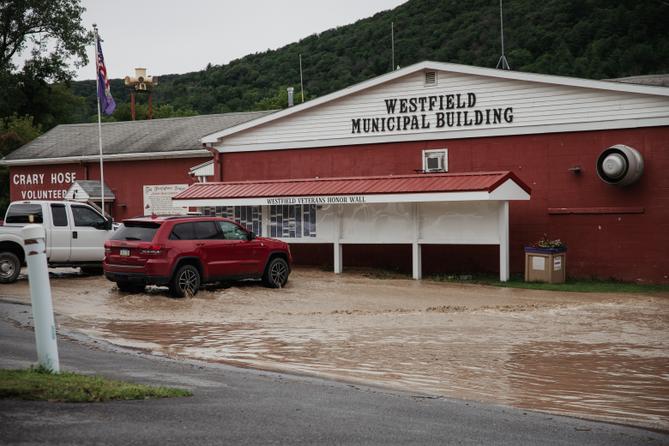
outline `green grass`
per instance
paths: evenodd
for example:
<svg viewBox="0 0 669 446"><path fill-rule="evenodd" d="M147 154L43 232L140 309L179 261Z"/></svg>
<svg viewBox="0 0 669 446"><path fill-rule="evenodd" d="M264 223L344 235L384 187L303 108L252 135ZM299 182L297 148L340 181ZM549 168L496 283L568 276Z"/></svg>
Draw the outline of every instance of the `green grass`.
<svg viewBox="0 0 669 446"><path fill-rule="evenodd" d="M646 284L618 281L614 279L605 280L597 279L567 279L567 283L557 284L552 284L540 282L525 282L522 274L511 275L510 280L506 282L500 282L497 274L471 274L427 275L422 278L427 281L477 284L510 288L517 288L569 292L636 293L669 293L669 285ZM411 279L411 274L377 268L345 268L344 273L352 274L375 279Z"/></svg>
<svg viewBox="0 0 669 446"><path fill-rule="evenodd" d="M68 372L56 373L40 368L32 368L27 370L0 370L0 399L43 400L63 402L98 402L114 400L129 400L157 398L193 396L191 392L181 389L149 386L105 379L98 376L87 376Z"/></svg>
<svg viewBox="0 0 669 446"><path fill-rule="evenodd" d="M602 292L631 293L646 293L669 292L669 285L643 284L610 280L586 279L568 279L565 283L559 284L553 284L538 282L525 282L521 275L513 275L508 282L500 282L498 276L490 275L451 275L447 276L439 275L425 277L428 280L458 283L471 283L503 287L569 292Z"/></svg>

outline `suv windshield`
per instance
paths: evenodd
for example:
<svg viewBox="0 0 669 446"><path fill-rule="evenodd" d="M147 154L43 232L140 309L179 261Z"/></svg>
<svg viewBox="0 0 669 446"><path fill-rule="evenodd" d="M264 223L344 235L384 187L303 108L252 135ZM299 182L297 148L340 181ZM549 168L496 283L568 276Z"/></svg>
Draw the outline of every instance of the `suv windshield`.
<svg viewBox="0 0 669 446"><path fill-rule="evenodd" d="M113 240L124 240L143 241L147 242L152 241L161 223L147 222L128 222L124 222L114 234L111 238Z"/></svg>

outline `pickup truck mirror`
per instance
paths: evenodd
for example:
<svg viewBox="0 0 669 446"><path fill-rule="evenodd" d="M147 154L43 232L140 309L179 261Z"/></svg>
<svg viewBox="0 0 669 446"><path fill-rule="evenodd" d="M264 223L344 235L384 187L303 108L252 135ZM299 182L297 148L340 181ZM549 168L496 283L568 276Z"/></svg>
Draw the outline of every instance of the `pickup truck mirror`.
<svg viewBox="0 0 669 446"><path fill-rule="evenodd" d="M257 236L256 235L253 231L249 232L248 233L248 241L252 241L252 240L256 239Z"/></svg>
<svg viewBox="0 0 669 446"><path fill-rule="evenodd" d="M95 224L93 228L100 230L111 230L112 228L112 222L110 219L106 219L103 221Z"/></svg>

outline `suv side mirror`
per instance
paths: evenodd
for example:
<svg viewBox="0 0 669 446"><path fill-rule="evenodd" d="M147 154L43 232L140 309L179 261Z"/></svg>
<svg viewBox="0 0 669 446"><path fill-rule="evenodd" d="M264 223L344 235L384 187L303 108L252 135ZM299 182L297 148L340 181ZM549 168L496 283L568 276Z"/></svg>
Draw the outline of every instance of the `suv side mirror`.
<svg viewBox="0 0 669 446"><path fill-rule="evenodd" d="M250 232L248 232L248 241L251 241L257 238L257 235L252 231Z"/></svg>
<svg viewBox="0 0 669 446"><path fill-rule="evenodd" d="M113 227L113 221L110 219L106 219L104 225L104 229L107 230L111 230Z"/></svg>

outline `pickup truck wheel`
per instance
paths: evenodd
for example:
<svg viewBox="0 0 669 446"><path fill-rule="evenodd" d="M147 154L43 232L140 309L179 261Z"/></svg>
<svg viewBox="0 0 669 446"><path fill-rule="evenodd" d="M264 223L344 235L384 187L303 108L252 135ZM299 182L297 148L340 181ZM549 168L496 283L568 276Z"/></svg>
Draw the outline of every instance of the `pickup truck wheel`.
<svg viewBox="0 0 669 446"><path fill-rule="evenodd" d="M144 285L135 283L119 281L120 282L116 282L116 284L119 290L123 292L134 293L139 293L144 291L145 287Z"/></svg>
<svg viewBox="0 0 669 446"><path fill-rule="evenodd" d="M0 283L12 283L16 281L20 273L21 267L21 263L18 257L14 253L10 252L2 252L0 255Z"/></svg>
<svg viewBox="0 0 669 446"><path fill-rule="evenodd" d="M287 283L290 270L288 263L282 258L276 257L270 261L266 268L263 278L263 282L267 287L274 288L282 288Z"/></svg>
<svg viewBox="0 0 669 446"><path fill-rule="evenodd" d="M197 268L191 265L184 265L178 269L172 278L169 287L171 294L176 297L189 297L193 296L198 292L201 281L200 274Z"/></svg>

